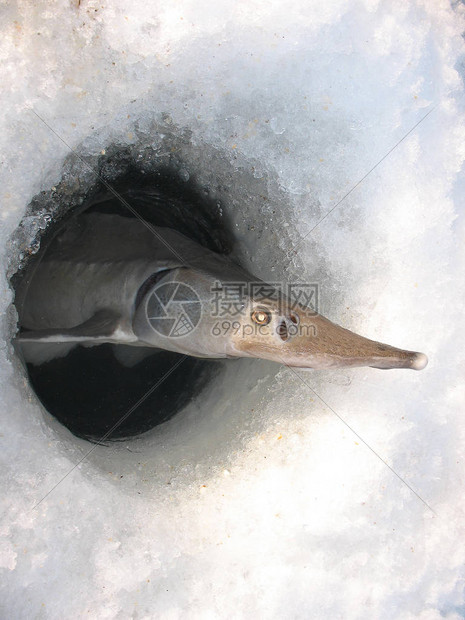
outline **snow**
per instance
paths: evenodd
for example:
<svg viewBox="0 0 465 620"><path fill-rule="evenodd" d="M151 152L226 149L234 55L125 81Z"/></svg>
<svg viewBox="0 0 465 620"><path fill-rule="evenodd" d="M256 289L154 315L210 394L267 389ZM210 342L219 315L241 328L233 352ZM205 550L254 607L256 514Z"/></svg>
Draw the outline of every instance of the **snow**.
<svg viewBox="0 0 465 620"><path fill-rule="evenodd" d="M193 177L217 196L237 236L239 253L258 276L271 280L303 278L319 283L323 315L366 336L428 354L429 366L421 372L360 369L297 374L272 364L246 360L229 365L203 395L171 421L138 440L97 448L70 435L41 408L10 345L16 323L6 274L1 278L2 346L0 351L1 401L2 518L0 528L1 609L3 617L28 618L294 618L460 618L464 616L464 426L463 275L465 129L463 87L464 7L443 0L291 2L124 2L59 1L4 3L0 47L2 84L0 121L2 274L13 272L20 261L17 244L8 244L34 195L67 180L71 195L94 176L70 149L95 167L99 154L117 144L143 160L170 161L185 179ZM32 241L50 213L29 214L23 238Z"/></svg>

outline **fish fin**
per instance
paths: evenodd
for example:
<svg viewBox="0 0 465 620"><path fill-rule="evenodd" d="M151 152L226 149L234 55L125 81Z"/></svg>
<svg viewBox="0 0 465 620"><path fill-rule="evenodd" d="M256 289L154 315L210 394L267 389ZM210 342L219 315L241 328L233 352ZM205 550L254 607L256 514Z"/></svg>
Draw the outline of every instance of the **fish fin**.
<svg viewBox="0 0 465 620"><path fill-rule="evenodd" d="M161 348L135 346L120 344L114 344L112 347L114 356L119 363L124 366L129 368L136 365L148 357L163 351Z"/></svg>
<svg viewBox="0 0 465 620"><path fill-rule="evenodd" d="M106 342L114 337L118 337L116 333L121 326L121 317L115 312L108 310L100 310L89 319L81 324L70 328L53 328L41 330L29 330L20 332L16 337L16 340L21 343L75 343L77 344L90 341L100 342Z"/></svg>
<svg viewBox="0 0 465 620"><path fill-rule="evenodd" d="M29 330L20 332L15 339L16 344L20 347L21 354L26 362L38 365L66 355L77 345L92 346L120 339L124 342L131 335L124 333L121 324L121 317L116 313L110 310L100 310L89 319L81 324L70 328L53 328L41 330Z"/></svg>

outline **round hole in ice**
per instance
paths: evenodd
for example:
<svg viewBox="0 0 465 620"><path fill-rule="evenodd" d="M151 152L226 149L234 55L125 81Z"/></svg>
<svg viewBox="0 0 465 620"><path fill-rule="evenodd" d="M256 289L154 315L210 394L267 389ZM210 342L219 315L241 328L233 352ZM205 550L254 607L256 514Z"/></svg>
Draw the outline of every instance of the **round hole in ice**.
<svg viewBox="0 0 465 620"><path fill-rule="evenodd" d="M119 345L103 344L93 347L76 346L66 355L39 364L27 363L26 368L30 382L37 396L48 411L77 436L98 441L113 428L107 440L120 440L143 433L168 420L189 403L218 373L221 367L219 362L188 357L144 400L126 417L127 412L179 361L180 354L167 351L154 353L128 364L121 354ZM74 216L87 211L134 217L127 204L152 225L173 228L199 243L219 253L228 253L232 240L227 231L224 217L219 215L218 203L180 169L167 166L150 171L140 169L126 153L118 152L104 161L100 169L100 177L104 179L105 167L112 169L111 188L117 192L117 197L103 182L93 180L84 195L73 202L69 195L69 188L65 179L61 186L53 190L53 200L61 205L53 219L49 218L40 242L40 249L12 279L16 295L15 304L21 321L22 310L27 301L27 288L35 267L46 254L51 241L65 230ZM35 200L46 205L47 195L43 195Z"/></svg>

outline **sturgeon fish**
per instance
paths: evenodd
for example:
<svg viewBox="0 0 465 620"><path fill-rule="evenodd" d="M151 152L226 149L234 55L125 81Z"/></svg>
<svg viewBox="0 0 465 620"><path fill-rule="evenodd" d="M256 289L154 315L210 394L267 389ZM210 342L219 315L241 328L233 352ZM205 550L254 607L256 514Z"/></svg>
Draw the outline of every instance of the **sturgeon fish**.
<svg viewBox="0 0 465 620"><path fill-rule="evenodd" d="M21 330L17 337L27 362L39 364L66 353L76 345L93 346L104 343L123 345L122 351L144 351L167 350L203 358L249 357L265 359L302 369L319 369L368 366L382 369L399 368L423 369L428 362L425 354L396 348L365 338L337 325L306 307L295 302L271 287L268 295L257 298L251 285L260 281L226 257L213 252L169 228L147 226L138 219L98 213L78 215L67 228L53 240L29 281L24 303L19 310ZM212 291L225 294L232 283L243 283L242 297L233 299L234 312L229 321L215 315L212 308Z"/></svg>

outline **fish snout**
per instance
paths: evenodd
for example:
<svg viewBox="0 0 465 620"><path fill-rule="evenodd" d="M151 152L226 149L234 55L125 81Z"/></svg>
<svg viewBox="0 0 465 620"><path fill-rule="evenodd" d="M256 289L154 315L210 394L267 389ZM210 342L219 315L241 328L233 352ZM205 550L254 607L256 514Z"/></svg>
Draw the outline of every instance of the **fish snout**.
<svg viewBox="0 0 465 620"><path fill-rule="evenodd" d="M419 353L415 353L413 358L411 367L415 370L421 370L425 368L427 366L428 362L428 358L425 354L418 352Z"/></svg>
<svg viewBox="0 0 465 620"><path fill-rule="evenodd" d="M251 354L280 362L293 367L321 369L328 368L369 366L381 369L408 368L419 370L425 368L428 362L427 356L422 353L398 349L389 345L368 339L333 323L324 317L306 308L287 308L271 313L265 309L256 309L252 315L252 320L260 325L267 325L270 329L263 345L256 340L243 345Z"/></svg>
<svg viewBox="0 0 465 620"><path fill-rule="evenodd" d="M310 308L287 304L281 305L270 303L266 304L254 305L244 313L242 328L232 336L228 345L228 355L235 357L255 357L277 362L292 367L304 369L322 369L352 367L372 367L382 369L407 368L418 370L424 369L428 361L425 354L396 348L361 336L330 321Z"/></svg>
<svg viewBox="0 0 465 620"><path fill-rule="evenodd" d="M298 335L293 343L289 341L288 351L290 359L294 358L292 353L297 353L300 367L309 368L366 367L372 367L380 369L410 368L416 370L421 370L425 368L428 362L427 356L423 353L401 349L379 342L371 340L333 323L321 315L316 314L312 316L302 315L298 328Z"/></svg>

